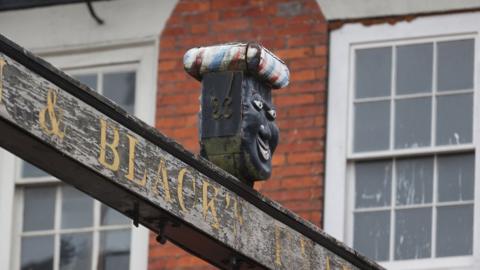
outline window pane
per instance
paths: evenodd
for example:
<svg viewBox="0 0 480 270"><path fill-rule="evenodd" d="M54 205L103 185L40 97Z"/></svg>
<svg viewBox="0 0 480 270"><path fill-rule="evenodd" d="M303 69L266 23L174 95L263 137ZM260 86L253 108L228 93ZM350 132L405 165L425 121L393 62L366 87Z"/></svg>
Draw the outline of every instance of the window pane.
<svg viewBox="0 0 480 270"><path fill-rule="evenodd" d="M381 211L379 212L373 212L355 213L354 218L354 248L371 259L379 261L383 261L388 260L389 252L390 218L390 211Z"/></svg>
<svg viewBox="0 0 480 270"><path fill-rule="evenodd" d="M97 90L97 75L95 74L86 74L84 75L74 75L73 77L80 81L82 83L86 85L92 89L93 90Z"/></svg>
<svg viewBox="0 0 480 270"><path fill-rule="evenodd" d="M451 201L460 201L473 200L474 196L474 162L475 158L473 153L468 154L454 155L446 155L438 157L438 199L440 202Z"/></svg>
<svg viewBox="0 0 480 270"><path fill-rule="evenodd" d="M391 55L392 47L384 47L382 48L362 49L356 50L355 79L355 97L358 98L378 97L385 96L390 96L391 82Z"/></svg>
<svg viewBox="0 0 480 270"><path fill-rule="evenodd" d="M30 187L24 189L24 200L23 223L23 231L42 230L48 230L53 229L54 223L55 201L55 194L56 189L53 187Z"/></svg>
<svg viewBox="0 0 480 270"><path fill-rule="evenodd" d="M460 255L468 255L472 254L473 240L473 205L465 205L459 206L438 207L438 211L436 252L437 257L453 256Z"/></svg>
<svg viewBox="0 0 480 270"><path fill-rule="evenodd" d="M124 215L114 209L111 208L103 204L101 206L101 225L115 225L130 224L130 219L128 218Z"/></svg>
<svg viewBox="0 0 480 270"><path fill-rule="evenodd" d="M473 83L474 53L474 39L469 39L467 40L463 40L443 42L438 42L438 72L437 79L439 91L465 89L473 89Z"/></svg>
<svg viewBox="0 0 480 270"><path fill-rule="evenodd" d="M354 139L354 151L356 152L380 150L385 150L389 148L389 136L390 114L390 101L381 101L379 102L374 102L360 103L355 105L355 116Z"/></svg>
<svg viewBox="0 0 480 270"><path fill-rule="evenodd" d="M126 110L127 112L132 113L134 112L135 92L135 72L121 72L119 73L112 73L104 74L103 89L103 94L107 97L112 100Z"/></svg>
<svg viewBox="0 0 480 270"><path fill-rule="evenodd" d="M424 258L431 256L431 236L432 208L420 208L417 209L396 210L395 235L395 259L398 260Z"/></svg>
<svg viewBox="0 0 480 270"><path fill-rule="evenodd" d="M23 237L21 243L21 270L49 270L53 269L54 240L53 236L36 236L34 237Z"/></svg>
<svg viewBox="0 0 480 270"><path fill-rule="evenodd" d="M433 158L429 157L429 158L402 159L397 161L396 168L396 204L399 205L423 204L432 202L433 184Z"/></svg>
<svg viewBox="0 0 480 270"><path fill-rule="evenodd" d="M426 44L420 44L400 46L397 47L397 60L396 89L397 95L401 95L424 92L431 92L432 88L433 53L433 45L431 42Z"/></svg>
<svg viewBox="0 0 480 270"><path fill-rule="evenodd" d="M397 100L395 107L395 148L399 149L404 148L415 148L425 146L430 146L431 130L431 98L416 98L414 99Z"/></svg>
<svg viewBox="0 0 480 270"><path fill-rule="evenodd" d="M391 161L377 161L373 162L359 162L355 164L355 175L356 179L355 184L355 202L356 208L373 207L389 206L391 201L391 188L392 166Z"/></svg>
<svg viewBox="0 0 480 270"><path fill-rule="evenodd" d="M130 230L123 230L119 231L117 230L115 231L107 231L101 232L100 241L100 248L98 262L98 270L129 270L130 252Z"/></svg>
<svg viewBox="0 0 480 270"><path fill-rule="evenodd" d="M62 206L61 227L64 229L72 228L89 227L93 226L93 199L79 191L71 186L62 186Z"/></svg>
<svg viewBox="0 0 480 270"><path fill-rule="evenodd" d="M92 233L78 233L74 234L67 234L61 235L60 256L60 270L83 270L91 268L91 263L92 237Z"/></svg>
<svg viewBox="0 0 480 270"><path fill-rule="evenodd" d="M469 143L472 142L473 107L473 98L472 94L464 94L462 95L455 95L441 96L437 97L437 122L436 135L437 145L445 145Z"/></svg>
<svg viewBox="0 0 480 270"><path fill-rule="evenodd" d="M22 163L21 174L22 178L44 177L49 175L49 174L33 165L25 161L22 161Z"/></svg>

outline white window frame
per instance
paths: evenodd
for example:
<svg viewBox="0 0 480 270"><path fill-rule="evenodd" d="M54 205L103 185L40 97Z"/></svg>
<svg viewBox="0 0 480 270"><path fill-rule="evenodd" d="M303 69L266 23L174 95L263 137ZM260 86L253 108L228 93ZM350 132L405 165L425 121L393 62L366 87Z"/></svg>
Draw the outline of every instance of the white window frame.
<svg viewBox="0 0 480 270"><path fill-rule="evenodd" d="M86 70L97 67L121 65L135 65L136 71L135 115L149 125L155 125L155 116L157 71L158 47L158 39L152 38L120 44L113 44L106 46L77 48L73 51L66 50L62 51L52 51L44 50L38 55L58 68L66 71L78 69ZM5 150L0 149L0 240L0 265L6 266L10 269L18 269L18 262L14 259L19 257L19 250L15 243L16 223L14 210L17 203L15 195L15 181L18 177L20 159ZM148 268L149 230L141 225L137 228L132 227L130 254L130 269L146 270Z"/></svg>
<svg viewBox="0 0 480 270"><path fill-rule="evenodd" d="M100 242L101 232L116 232L126 230L130 230L130 262L129 269L136 269L136 263L131 261L133 259L132 248L138 248L135 244L139 244L137 235L137 243L134 242L135 227L131 226L131 222L126 224L102 225L100 219L101 203L95 201L92 203L93 211L92 225L88 227L64 229L60 227L62 211L62 205L63 195L61 195L63 186L61 181L51 176L36 178L31 180L21 181L23 179L17 178L16 188L14 200L14 223L19 225L23 224L24 198L24 189L30 187L45 186L53 188L55 191L54 220L53 225L54 227L50 230L31 231L25 232L21 230L21 226L14 226L12 236L12 253L15 257L12 260L13 269L21 269L21 247L19 243L25 238L25 235L34 236L52 236L54 241L53 250L53 269L60 269L61 252L60 249L61 245L60 241L62 234L90 233L91 239L93 246L91 250L91 268L93 269L99 262ZM21 166L18 166L23 162L16 162L17 166L18 176L21 175Z"/></svg>
<svg viewBox="0 0 480 270"><path fill-rule="evenodd" d="M324 224L325 231L340 240L346 242L349 246L353 244L351 209L353 194L352 190L353 184L347 180L352 178L352 171L349 167L349 159L354 158L370 157L377 154L350 154L351 128L351 109L353 86L351 78L353 70L353 47L368 44L374 45L394 41L398 43L430 38L436 40L446 37L450 39L469 37L475 39L474 83L473 134L473 143L459 147L427 147L423 153L433 153L448 152L452 149L471 149L478 153L480 142L480 127L479 123L480 103L479 85L480 79L479 69L480 61L480 41L479 37L480 29L480 13L473 13L453 14L418 18L410 22L400 22L394 25L382 24L371 26L365 26L359 23L355 24L348 24L341 28L332 32L330 36L330 46L329 81L326 164ZM448 269L457 270L480 269L480 159L477 154L475 161L475 181L473 249L473 256L468 256L397 261L382 263L387 269L425 269L433 270ZM419 150L406 149L383 152L387 157L394 153L400 155L408 155Z"/></svg>

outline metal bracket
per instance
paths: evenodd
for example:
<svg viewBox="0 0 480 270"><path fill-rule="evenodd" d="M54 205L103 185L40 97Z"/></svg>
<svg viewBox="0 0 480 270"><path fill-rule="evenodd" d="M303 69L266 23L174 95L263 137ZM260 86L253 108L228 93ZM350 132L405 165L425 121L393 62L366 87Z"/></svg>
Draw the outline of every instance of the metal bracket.
<svg viewBox="0 0 480 270"><path fill-rule="evenodd" d="M156 238L156 241L161 244L164 245L167 241L167 239L165 235L165 228L168 222L168 220L162 219L160 222L159 228L159 233Z"/></svg>
<svg viewBox="0 0 480 270"><path fill-rule="evenodd" d="M173 227L179 227L180 225L179 223L169 220L168 218L162 217L159 222L159 233L156 238L156 241L159 243L163 245L164 244L167 242L167 239L165 235L165 229L167 225L169 225Z"/></svg>
<svg viewBox="0 0 480 270"><path fill-rule="evenodd" d="M97 24L102 25L104 24L104 20L103 20L99 17L98 16L95 11L92 4L91 0L86 0L87 5L89 12L92 17L97 23Z"/></svg>
<svg viewBox="0 0 480 270"><path fill-rule="evenodd" d="M230 267L230 269L235 270L239 270L241 265L242 265L242 260L237 256L232 256L229 261Z"/></svg>
<svg viewBox="0 0 480 270"><path fill-rule="evenodd" d="M132 210L128 210L128 214L131 218L135 227L138 227L139 225L139 207L139 202L137 201L135 201Z"/></svg>

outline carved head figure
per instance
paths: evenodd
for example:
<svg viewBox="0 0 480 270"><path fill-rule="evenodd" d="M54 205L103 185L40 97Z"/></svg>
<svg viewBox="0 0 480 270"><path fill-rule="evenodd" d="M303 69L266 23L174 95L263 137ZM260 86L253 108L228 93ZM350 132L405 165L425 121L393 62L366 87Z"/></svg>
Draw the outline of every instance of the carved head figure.
<svg viewBox="0 0 480 270"><path fill-rule="evenodd" d="M288 85L289 73L284 63L267 50L257 44L240 44L236 43L202 48L195 48L188 51L184 58L185 68L190 75L202 81L202 87L200 121L201 155L249 185L253 185L253 181L268 179L272 172L272 156L277 146L279 139L279 130L275 123L276 112L272 103L271 92L272 88L279 88Z"/></svg>
<svg viewBox="0 0 480 270"><path fill-rule="evenodd" d="M271 94L271 90L261 85L255 85L255 81L247 80L246 82L247 86L244 94L243 107L241 140L242 148L242 161L246 164L244 174L244 178L256 179L260 180L269 178L272 172L271 165L272 156L278 144L279 138L279 130L275 122L276 116L276 111L272 103Z"/></svg>

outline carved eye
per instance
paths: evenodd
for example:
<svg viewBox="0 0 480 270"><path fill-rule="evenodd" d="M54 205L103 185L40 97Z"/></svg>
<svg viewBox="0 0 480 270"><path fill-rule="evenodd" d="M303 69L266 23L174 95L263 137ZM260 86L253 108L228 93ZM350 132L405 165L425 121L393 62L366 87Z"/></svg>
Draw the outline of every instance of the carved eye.
<svg viewBox="0 0 480 270"><path fill-rule="evenodd" d="M260 111L262 110L264 105L263 102L257 99L253 99L252 102L252 103L256 110Z"/></svg>
<svg viewBox="0 0 480 270"><path fill-rule="evenodd" d="M272 121L276 119L276 111L274 109L270 109L266 112L268 113L266 114L268 119Z"/></svg>

